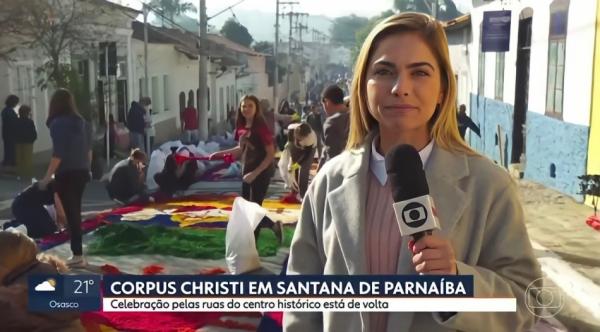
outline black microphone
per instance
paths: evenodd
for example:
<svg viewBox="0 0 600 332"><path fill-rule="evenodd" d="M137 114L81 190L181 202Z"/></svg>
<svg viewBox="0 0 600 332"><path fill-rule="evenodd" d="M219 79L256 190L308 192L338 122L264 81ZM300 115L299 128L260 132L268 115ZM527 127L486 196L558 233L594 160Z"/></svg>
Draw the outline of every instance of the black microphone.
<svg viewBox="0 0 600 332"><path fill-rule="evenodd" d="M400 229L401 236L412 236L415 242L426 234L431 234L433 229L440 229L439 223L433 214L432 204L432 200L429 194L429 189L425 173L421 159L417 150L411 145L404 144L393 147L386 155L385 160L386 168L394 202L393 206Z"/></svg>

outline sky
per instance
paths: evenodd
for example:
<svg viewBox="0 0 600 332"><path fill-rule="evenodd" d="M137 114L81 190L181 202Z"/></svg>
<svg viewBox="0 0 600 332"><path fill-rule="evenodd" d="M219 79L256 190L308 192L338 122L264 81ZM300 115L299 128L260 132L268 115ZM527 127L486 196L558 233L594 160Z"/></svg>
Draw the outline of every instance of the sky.
<svg viewBox="0 0 600 332"><path fill-rule="evenodd" d="M306 12L312 15L325 15L331 17L343 16L353 14L360 16L371 17L393 7L393 0L291 0L300 3L293 6L294 11L302 12ZM254 10L275 13L275 0L244 0L242 3L234 7L233 12L237 9ZM206 0L207 12L209 17L230 6L239 2L241 0ZM141 0L109 0L137 9L141 9ZM467 0L455 0L459 10L465 10L469 8L471 1ZM187 0L198 7L200 0ZM283 2L292 2L289 0L280 0ZM285 11L288 7L280 8ZM228 12L221 15L230 15Z"/></svg>

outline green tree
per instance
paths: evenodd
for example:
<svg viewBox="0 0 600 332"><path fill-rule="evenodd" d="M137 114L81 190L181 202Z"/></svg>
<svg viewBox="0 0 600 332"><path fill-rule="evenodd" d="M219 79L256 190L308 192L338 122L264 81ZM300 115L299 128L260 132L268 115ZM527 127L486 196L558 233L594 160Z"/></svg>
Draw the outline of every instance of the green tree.
<svg viewBox="0 0 600 332"><path fill-rule="evenodd" d="M250 47L254 39L248 31L248 29L233 18L229 18L224 24L221 30L221 34L230 40L247 47Z"/></svg>
<svg viewBox="0 0 600 332"><path fill-rule="evenodd" d="M358 31L368 24L369 20L367 18L354 15L344 16L335 18L331 27L330 30L331 41L337 43L347 46L352 46L355 42L355 35L357 31Z"/></svg>
<svg viewBox="0 0 600 332"><path fill-rule="evenodd" d="M355 41L354 45L352 49L351 58L351 63L355 63L356 59L364 41L368 35L375 25L384 19L394 14L394 10L388 10L383 12L377 16L373 17L368 20L367 24L357 31L355 35Z"/></svg>
<svg viewBox="0 0 600 332"><path fill-rule="evenodd" d="M166 18L170 19L170 24L172 27L175 17L190 12L196 13L197 9L192 3L188 2L183 2L180 0L150 0L149 5L154 9L159 9L161 16L162 27L166 26L165 23Z"/></svg>
<svg viewBox="0 0 600 332"><path fill-rule="evenodd" d="M274 52L274 47L272 42L266 41L258 41L260 42L256 42L253 46L253 49L258 52L272 55Z"/></svg>
<svg viewBox="0 0 600 332"><path fill-rule="evenodd" d="M8 0L0 19L1 34L0 49L9 50L4 56L10 58L12 51L18 48L29 48L39 50L41 55L48 60L36 69L38 86L45 90L49 83L56 87L68 87L71 67L65 60L76 54L89 54L97 40L105 40L109 38L109 34L100 28L100 24L96 25L98 16L107 13L106 7L98 6L96 1L90 0L67 1L59 0L19 0L18 5L14 6L15 0ZM2 20L9 17L8 21Z"/></svg>

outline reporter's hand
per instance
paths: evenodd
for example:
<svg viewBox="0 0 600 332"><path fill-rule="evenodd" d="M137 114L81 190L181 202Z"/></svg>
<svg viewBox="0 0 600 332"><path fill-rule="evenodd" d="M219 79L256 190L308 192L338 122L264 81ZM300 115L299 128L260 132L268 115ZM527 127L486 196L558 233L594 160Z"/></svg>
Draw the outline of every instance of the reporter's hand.
<svg viewBox="0 0 600 332"><path fill-rule="evenodd" d="M433 234L424 236L415 242L413 240L409 241L409 249L412 250L413 254L412 262L415 267L416 272L428 275L456 275L457 273L455 253L449 240L444 238L434 232Z"/></svg>

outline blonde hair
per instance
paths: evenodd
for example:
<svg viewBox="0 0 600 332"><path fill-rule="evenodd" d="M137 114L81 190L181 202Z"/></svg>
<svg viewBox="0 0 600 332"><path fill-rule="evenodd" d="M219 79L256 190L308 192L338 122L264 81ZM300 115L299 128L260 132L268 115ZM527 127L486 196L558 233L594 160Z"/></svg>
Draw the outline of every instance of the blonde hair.
<svg viewBox="0 0 600 332"><path fill-rule="evenodd" d="M36 260L37 252L37 247L34 241L30 238L22 233L6 231L2 231L0 234L0 282L2 282L7 275L16 269L20 268L29 264Z"/></svg>
<svg viewBox="0 0 600 332"><path fill-rule="evenodd" d="M406 12L389 17L375 26L364 42L357 58L354 70L355 76L352 82L350 97L350 127L347 148L351 149L360 147L369 133L378 127L378 123L368 110L366 87L368 66L373 52L377 47L379 42L387 36L398 33L417 33L428 46L436 59L440 68L443 94L443 99L430 121L430 130L432 138L439 147L456 152L461 152L471 155L477 154L464 141L460 136L458 129L456 115L456 101L457 87L449 56L447 39L442 24L431 17L420 13Z"/></svg>
<svg viewBox="0 0 600 332"><path fill-rule="evenodd" d="M0 231L0 284L2 284L6 277L16 270L24 268L37 261L52 265L61 274L70 270L61 259L53 255L42 253L38 254L38 249L33 239L22 233L6 231Z"/></svg>

